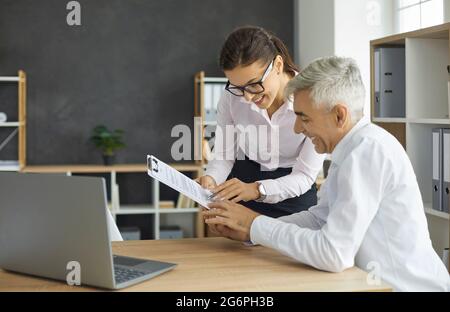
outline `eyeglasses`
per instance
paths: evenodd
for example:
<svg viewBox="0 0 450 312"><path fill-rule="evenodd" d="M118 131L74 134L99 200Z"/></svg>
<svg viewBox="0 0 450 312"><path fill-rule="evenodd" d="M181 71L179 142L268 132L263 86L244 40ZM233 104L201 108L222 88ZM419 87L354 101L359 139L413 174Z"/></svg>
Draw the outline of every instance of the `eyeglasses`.
<svg viewBox="0 0 450 312"><path fill-rule="evenodd" d="M264 92L265 90L263 83L272 70L274 61L276 59L273 59L266 69L261 79L257 82L251 83L246 85L242 87L236 86L231 86L230 82L228 81L225 88L228 91L232 94L236 96L244 96L245 92L252 94L259 94Z"/></svg>

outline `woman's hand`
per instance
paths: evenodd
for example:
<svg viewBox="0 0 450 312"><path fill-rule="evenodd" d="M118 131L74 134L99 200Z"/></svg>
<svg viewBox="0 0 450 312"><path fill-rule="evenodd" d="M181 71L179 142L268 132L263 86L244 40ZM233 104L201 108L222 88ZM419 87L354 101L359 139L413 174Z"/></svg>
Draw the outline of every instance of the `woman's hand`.
<svg viewBox="0 0 450 312"><path fill-rule="evenodd" d="M213 190L217 185L215 179L212 177L208 175L205 175L195 180L202 186L202 187L209 190Z"/></svg>
<svg viewBox="0 0 450 312"><path fill-rule="evenodd" d="M215 194L214 199L219 200L229 200L235 203L242 201L246 201L245 202L258 199L260 197L260 193L258 189L258 183L247 183L243 182L236 178L233 178L212 189L213 193Z"/></svg>
<svg viewBox="0 0 450 312"><path fill-rule="evenodd" d="M197 182L204 188L212 191L217 185L215 179L208 175L206 175L196 179L196 183ZM223 230L224 226L221 225L209 224L207 225L213 234L218 236ZM206 207L202 207L203 211L207 211Z"/></svg>

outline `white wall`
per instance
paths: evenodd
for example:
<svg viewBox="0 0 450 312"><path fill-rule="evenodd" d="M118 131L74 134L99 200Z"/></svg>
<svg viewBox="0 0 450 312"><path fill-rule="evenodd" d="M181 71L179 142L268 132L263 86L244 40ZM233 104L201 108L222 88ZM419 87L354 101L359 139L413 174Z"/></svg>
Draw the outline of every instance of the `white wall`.
<svg viewBox="0 0 450 312"><path fill-rule="evenodd" d="M393 0L335 0L334 8L335 22L334 36L335 54L341 56L353 57L358 63L366 90L365 113L369 117L370 108L370 40L380 38L392 34L394 31Z"/></svg>
<svg viewBox="0 0 450 312"><path fill-rule="evenodd" d="M312 61L317 58L334 54L334 0L294 0L294 19L295 23L294 36L294 55L296 63L302 68L306 67Z"/></svg>
<svg viewBox="0 0 450 312"><path fill-rule="evenodd" d="M450 0L444 0L444 22L450 22Z"/></svg>
<svg viewBox="0 0 450 312"><path fill-rule="evenodd" d="M366 105L366 113L370 112L370 98L369 94L370 80L370 40L386 36L393 33L394 27L393 5L394 1L390 0L295 0L295 28L294 32L295 56L296 62L303 68L316 58L324 56L337 55L351 57L357 61L360 67L363 80L367 90Z"/></svg>

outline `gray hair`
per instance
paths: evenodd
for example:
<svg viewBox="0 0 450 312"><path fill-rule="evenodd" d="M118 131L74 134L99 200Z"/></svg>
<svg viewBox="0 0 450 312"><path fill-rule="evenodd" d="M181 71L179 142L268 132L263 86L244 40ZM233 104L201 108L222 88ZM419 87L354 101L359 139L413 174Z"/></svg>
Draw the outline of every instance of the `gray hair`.
<svg viewBox="0 0 450 312"><path fill-rule="evenodd" d="M350 112L353 123L362 119L365 99L365 88L361 76L360 71L355 60L347 58L333 56L317 59L309 65L288 83L285 92L286 98L291 98L295 93L305 90L310 90L310 98L316 107L322 106L330 110L339 103L346 105Z"/></svg>

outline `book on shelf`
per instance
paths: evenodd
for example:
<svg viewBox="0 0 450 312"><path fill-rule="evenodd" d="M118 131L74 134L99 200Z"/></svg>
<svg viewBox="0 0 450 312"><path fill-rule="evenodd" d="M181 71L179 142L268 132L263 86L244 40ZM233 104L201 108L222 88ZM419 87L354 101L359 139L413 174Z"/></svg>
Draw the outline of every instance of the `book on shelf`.
<svg viewBox="0 0 450 312"><path fill-rule="evenodd" d="M195 201L184 195L180 193L178 197L176 208L191 208L196 207L197 203L196 205Z"/></svg>
<svg viewBox="0 0 450 312"><path fill-rule="evenodd" d="M175 208L175 204L174 201L168 200L163 200L159 202L159 208L166 209Z"/></svg>
<svg viewBox="0 0 450 312"><path fill-rule="evenodd" d="M119 188L118 184L116 184L112 186L111 199L111 207L112 211L116 211L120 209L120 203Z"/></svg>
<svg viewBox="0 0 450 312"><path fill-rule="evenodd" d="M183 207L185 200L186 202L186 196L180 193L179 193L177 201L176 208L182 208L182 205Z"/></svg>

